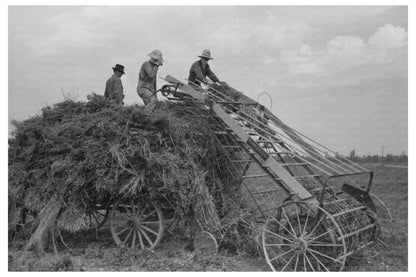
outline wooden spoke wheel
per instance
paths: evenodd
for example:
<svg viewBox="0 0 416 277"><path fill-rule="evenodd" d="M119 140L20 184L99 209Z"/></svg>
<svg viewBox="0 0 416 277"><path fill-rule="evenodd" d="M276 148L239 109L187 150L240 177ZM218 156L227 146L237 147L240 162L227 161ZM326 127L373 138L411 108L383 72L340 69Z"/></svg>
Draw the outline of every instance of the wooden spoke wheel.
<svg viewBox="0 0 416 277"><path fill-rule="evenodd" d="M138 247L141 249L153 249L158 245L162 238L164 230L164 227L162 213L160 207L154 203L136 199L130 199L126 201L119 202L113 205L109 216L111 233L116 244L120 246L133 248Z"/></svg>
<svg viewBox="0 0 416 277"><path fill-rule="evenodd" d="M36 225L37 213L28 209L23 207L20 211L20 221L18 225L22 228L28 230L32 231L35 229Z"/></svg>
<svg viewBox="0 0 416 277"><path fill-rule="evenodd" d="M262 243L266 261L273 271L341 271L345 265L346 253L346 245L339 226L332 216L320 207L302 202L286 202L277 209L275 214L269 217L265 224L262 235Z"/></svg>
<svg viewBox="0 0 416 277"><path fill-rule="evenodd" d="M98 229L102 227L106 222L108 217L109 211L110 210L105 207L103 207L97 206L96 209L92 209L88 212L84 214L84 220L86 228L87 229Z"/></svg>
<svg viewBox="0 0 416 277"><path fill-rule="evenodd" d="M206 231L200 231L194 238L194 251L198 252L199 253L210 255L216 255L218 252L218 244L214 236L210 233Z"/></svg>

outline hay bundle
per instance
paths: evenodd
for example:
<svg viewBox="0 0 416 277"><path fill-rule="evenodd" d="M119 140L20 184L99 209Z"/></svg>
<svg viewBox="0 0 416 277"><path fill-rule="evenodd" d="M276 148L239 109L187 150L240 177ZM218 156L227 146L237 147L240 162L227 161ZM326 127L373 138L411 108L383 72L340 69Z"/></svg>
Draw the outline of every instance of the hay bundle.
<svg viewBox="0 0 416 277"><path fill-rule="evenodd" d="M220 152L213 153L207 149L217 149L213 143L208 122L208 112L177 103L160 103L149 120L144 117L140 106L110 107L102 96L90 95L87 102L77 102L70 100L42 109L42 115L20 122L12 122L16 128L9 142L9 187L18 206L24 207L38 214L38 224L27 247L44 248L45 237L57 228L73 232L77 232L85 227L81 215L96 204L105 204L120 198L140 196L160 202L174 209L175 217L182 223L177 226L185 226L191 221L197 222L200 227L225 236L220 218L226 218L227 210L239 210L241 204L238 200L238 188L229 187L223 188L216 174L211 170L221 167L221 175L228 175ZM216 164L222 159L222 165Z"/></svg>

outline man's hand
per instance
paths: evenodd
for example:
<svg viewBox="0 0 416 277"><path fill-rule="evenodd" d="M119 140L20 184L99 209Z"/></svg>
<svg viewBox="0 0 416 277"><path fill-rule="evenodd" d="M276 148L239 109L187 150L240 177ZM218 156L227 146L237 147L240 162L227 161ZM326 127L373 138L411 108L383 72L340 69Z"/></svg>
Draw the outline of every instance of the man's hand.
<svg viewBox="0 0 416 277"><path fill-rule="evenodd" d="M228 84L226 82L220 81L216 83L219 84L221 86L228 86Z"/></svg>
<svg viewBox="0 0 416 277"><path fill-rule="evenodd" d="M205 90L208 90L209 89L209 85L204 83L201 83L201 88Z"/></svg>

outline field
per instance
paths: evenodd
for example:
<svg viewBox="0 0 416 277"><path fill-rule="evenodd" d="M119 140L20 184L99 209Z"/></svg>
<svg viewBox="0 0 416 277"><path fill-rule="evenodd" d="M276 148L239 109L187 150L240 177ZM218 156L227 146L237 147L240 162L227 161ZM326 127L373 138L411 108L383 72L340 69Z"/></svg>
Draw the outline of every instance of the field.
<svg viewBox="0 0 416 277"><path fill-rule="evenodd" d="M25 237L20 235L9 247L9 254L8 259L9 271L270 271L261 253L238 253L223 249L215 256L200 255L192 251L192 244L184 238L171 234L166 234L160 246L153 251L136 251L116 247L108 231L105 227L97 234L93 231L66 238L66 242L72 252L59 244L59 254L55 255L51 253L41 254L24 250ZM379 244L354 255L347 260L345 271L408 271L408 167L392 167L367 164L367 168L375 171L375 177L372 192L385 202L390 209L394 220L394 228L390 235L383 235L384 244Z"/></svg>

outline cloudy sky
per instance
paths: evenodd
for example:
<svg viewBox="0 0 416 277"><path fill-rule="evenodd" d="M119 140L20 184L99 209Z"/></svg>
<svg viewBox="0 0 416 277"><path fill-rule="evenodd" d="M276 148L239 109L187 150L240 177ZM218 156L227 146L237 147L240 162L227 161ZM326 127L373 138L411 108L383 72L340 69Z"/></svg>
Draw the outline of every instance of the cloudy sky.
<svg viewBox="0 0 416 277"><path fill-rule="evenodd" d="M145 55L155 48L162 50L166 62L159 70L159 76L172 75L179 79L186 78L191 64L205 48L210 49L214 58L210 66L220 79L255 99L264 91L272 95L272 103L263 95L260 100L290 126L343 154L355 149L358 154L379 154L382 145L386 152L396 154L408 151L407 130L408 72L408 54L407 50L408 24L407 6L312 6L223 7L207 6L147 6L22 7L10 6L9 11L9 78L8 107L9 119L25 119L38 113L42 107L61 101L67 96L83 101L92 92L103 94L106 79L112 75L111 67L118 63L125 65L127 74L122 78L127 104L142 103L136 93L137 77L140 65L149 58ZM159 79L158 88L165 83Z"/></svg>

